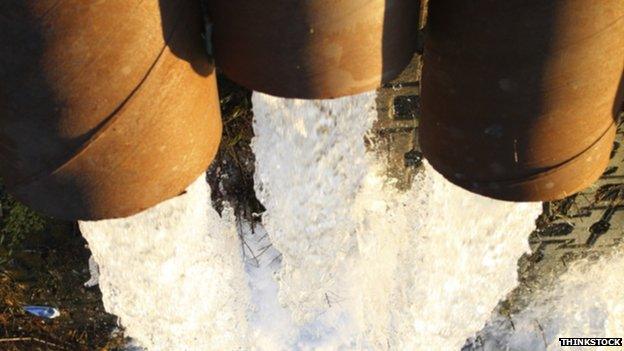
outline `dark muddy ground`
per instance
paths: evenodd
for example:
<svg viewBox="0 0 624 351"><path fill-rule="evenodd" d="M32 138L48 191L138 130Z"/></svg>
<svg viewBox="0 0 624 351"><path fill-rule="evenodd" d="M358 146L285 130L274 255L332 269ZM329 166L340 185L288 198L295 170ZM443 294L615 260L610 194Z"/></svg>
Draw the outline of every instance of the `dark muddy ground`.
<svg viewBox="0 0 624 351"><path fill-rule="evenodd" d="M121 334L115 335L116 325L116 318L105 313L98 287L86 288L82 285L90 278L87 262L90 255L85 242L74 223L58 221L40 216L30 211L3 193L0 244L0 350L113 350L123 343ZM45 305L58 308L61 314L58 318L47 320L27 314L22 307L26 305Z"/></svg>

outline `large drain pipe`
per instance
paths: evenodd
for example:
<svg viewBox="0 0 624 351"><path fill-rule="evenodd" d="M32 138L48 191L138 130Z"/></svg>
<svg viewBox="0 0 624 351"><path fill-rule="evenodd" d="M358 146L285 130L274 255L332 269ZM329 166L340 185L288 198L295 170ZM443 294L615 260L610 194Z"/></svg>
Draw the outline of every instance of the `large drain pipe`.
<svg viewBox="0 0 624 351"><path fill-rule="evenodd" d="M251 89L280 97L318 99L331 98L354 94L374 89L398 75L410 61L415 51L418 29L419 0L312 0L308 1L276 0L208 0L208 7L213 23L213 44L217 64L231 79Z"/></svg>
<svg viewBox="0 0 624 351"><path fill-rule="evenodd" d="M201 37L202 27L201 11L196 0L129 1L125 0L93 1L65 0L8 0L0 3L0 142L0 172L9 190L34 209L59 218L89 220L129 216L179 194L205 170L215 155L221 137L221 125L214 69L205 55Z"/></svg>
<svg viewBox="0 0 624 351"><path fill-rule="evenodd" d="M86 4L76 0L11 1L0 3L1 58L0 123L1 173L12 193L36 209L61 218L98 219L131 215L181 192L212 160L219 142L220 124L214 70L204 56L200 36L201 26L200 11L195 1L131 2L116 0ZM423 117L420 129L422 147L433 166L454 183L481 194L507 200L548 200L563 197L589 185L605 168L614 132L614 113L622 101L621 77L624 66L624 2L612 0L590 5L582 0L527 3L517 0L503 2L446 0L433 0L431 4L423 81ZM372 89L398 74L411 58L416 46L418 2L406 0L307 1L209 0L208 7L214 22L214 50L225 73L247 87L283 97L332 98Z"/></svg>
<svg viewBox="0 0 624 351"><path fill-rule="evenodd" d="M616 116L623 99L622 82L624 67L624 0L589 1L583 0L528 1L520 0L494 1L431 0L425 46L422 98L423 114L419 132L421 146L430 163L449 180L474 192L499 199L519 201L541 201L558 199L574 193L590 185L601 175L607 165L614 138Z"/></svg>

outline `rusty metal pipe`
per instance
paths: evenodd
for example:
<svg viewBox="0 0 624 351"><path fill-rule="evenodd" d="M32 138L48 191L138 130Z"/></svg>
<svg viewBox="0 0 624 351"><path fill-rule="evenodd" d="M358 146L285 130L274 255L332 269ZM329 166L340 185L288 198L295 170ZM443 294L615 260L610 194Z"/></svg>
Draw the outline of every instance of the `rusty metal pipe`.
<svg viewBox="0 0 624 351"><path fill-rule="evenodd" d="M282 0L207 0L208 8L213 24L213 46L217 64L223 72L233 80L248 88L280 97L323 99L354 94L373 89L397 76L409 62L415 52L418 29L419 0L316 0L304 1Z"/></svg>
<svg viewBox="0 0 624 351"><path fill-rule="evenodd" d="M221 137L221 123L214 68L206 56L201 37L202 25L201 11L195 0L177 0L143 1L113 0L96 2L73 0L8 0L0 3L0 127L0 172L10 192L34 209L59 218L89 220L129 216L179 194L208 167L216 152Z"/></svg>
<svg viewBox="0 0 624 351"><path fill-rule="evenodd" d="M529 1L519 0L495 1L431 0L425 46L422 88L422 118L419 128L419 138L424 153L434 167L453 183L477 193L499 199L517 201L543 201L563 198L589 186L601 175L607 164L615 133L615 121L624 93L620 86L624 70L624 0L593 1L579 0Z"/></svg>

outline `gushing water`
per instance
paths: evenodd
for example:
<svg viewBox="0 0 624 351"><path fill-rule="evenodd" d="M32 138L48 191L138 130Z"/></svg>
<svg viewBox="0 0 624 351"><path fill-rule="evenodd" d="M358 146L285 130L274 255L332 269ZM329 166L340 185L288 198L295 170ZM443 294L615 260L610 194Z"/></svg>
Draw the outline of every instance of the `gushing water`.
<svg viewBox="0 0 624 351"><path fill-rule="evenodd" d="M376 117L374 93L366 93L358 96L326 101L287 100L260 94L253 95L255 137L253 147L256 158L256 191L267 209L262 221L275 247L283 255L282 266L278 272L279 300L291 311L295 322L301 329L296 345L308 347L437 350L459 349L468 337L481 327L495 306L515 285L518 258L528 250L527 238L541 209L540 204L515 204L497 201L471 194L448 183L429 167L415 180L411 190L399 194L385 176L383 163L365 149L364 139Z"/></svg>
<svg viewBox="0 0 624 351"><path fill-rule="evenodd" d="M236 350L246 345L246 313L249 300L240 251L240 246L232 216L227 214L222 219L210 206L210 190L203 175L187 189L186 193L130 218L92 222L80 222L80 228L99 266L99 284L106 310L118 316L127 334L148 350Z"/></svg>
<svg viewBox="0 0 624 351"><path fill-rule="evenodd" d="M490 350L521 344L511 350L533 350L534 336L510 331L501 317L491 313L497 304L516 284L517 259L529 250L527 238L542 207L538 204L514 204L492 200L469 193L449 183L428 166L416 177L410 190L399 193L385 174L385 163L372 152L367 151L364 141L376 117L375 93L327 101L289 100L253 93L255 139L252 146L256 157L256 191L267 210L259 227L240 222L240 233L228 209L221 218L209 205L209 191L204 179L199 179L183 195L129 219L81 223L81 228L100 267L100 283L107 311L119 315L128 335L150 350L310 350L361 349L459 350L468 338L488 323L481 333L499 341ZM621 330L622 300L616 297L617 290L603 289L596 309L611 317L596 320L610 332ZM519 321L556 311L548 341L567 331L568 310L531 306ZM583 274L572 273L567 285L595 295ZM551 293L549 301L570 303L571 293L562 288ZM241 256L241 246L252 252Z"/></svg>
<svg viewBox="0 0 624 351"><path fill-rule="evenodd" d="M572 337L582 338L609 337L622 337L624 333L624 281L621 277L624 266L624 250L620 249L596 261L584 260L578 261L558 279L554 286L535 292L526 308L511 316L505 316L499 313L494 313L483 329L478 334L481 345L475 350L494 351L502 350L515 351L536 351L569 350L569 347L560 347L559 337L567 338ZM613 350L613 347L597 348L583 347L588 350ZM478 343L474 338L472 343Z"/></svg>

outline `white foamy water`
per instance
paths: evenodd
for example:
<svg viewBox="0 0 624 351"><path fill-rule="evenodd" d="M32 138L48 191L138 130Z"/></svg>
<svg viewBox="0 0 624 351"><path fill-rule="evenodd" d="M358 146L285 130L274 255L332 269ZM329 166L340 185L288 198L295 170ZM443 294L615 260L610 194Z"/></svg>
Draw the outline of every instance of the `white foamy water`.
<svg viewBox="0 0 624 351"><path fill-rule="evenodd" d="M515 204L492 200L469 193L447 182L429 167L415 180L411 191L398 193L384 175L384 164L366 150L363 139L376 118L374 93L333 100L311 101L282 99L256 93L253 97L255 138L252 146L256 157L256 191L267 210L262 219L272 243L283 256L282 265L278 272L279 300L291 313L299 332L294 339L286 340L287 347L307 349L391 349L442 350L459 349L470 336L483 325L496 305L516 284L517 259L529 250L527 239L541 210L541 204Z"/></svg>
<svg viewBox="0 0 624 351"><path fill-rule="evenodd" d="M622 259L605 261L594 268L572 270L559 287L545 294L549 308L537 303L517 316L516 331L512 332L502 319L491 311L516 284L517 259L529 250L527 238L541 209L540 204L514 204L492 200L471 194L449 183L428 166L414 181L411 190L399 193L385 175L385 164L364 146L364 140L376 117L374 93L327 101L306 101L282 99L253 93L256 166L256 192L267 209L260 225L253 228L247 223L240 223L241 233L227 208L222 219L209 205L209 189L204 179L198 179L185 194L131 218L79 224L99 265L99 280L106 310L119 316L128 336L150 350L458 350L478 330L491 337L488 351L511 345L511 350L538 350L534 330L529 330L529 321L539 315L550 343L560 334L576 332L574 321L583 319L557 304L575 304L578 290L586 296L577 305L592 316L592 330L604 330L604 335L621 330L622 312L621 283L602 271L616 272L624 263ZM594 273L615 287L592 285ZM523 321L527 322L527 333L520 333Z"/></svg>
<svg viewBox="0 0 624 351"><path fill-rule="evenodd" d="M504 316L494 313L484 329L479 334L482 341L480 347L476 350L493 351L503 350L516 351L570 350L574 348L560 346L559 338L579 337L624 337L624 280L621 273L624 268L624 247L609 255L596 261L585 260L577 262L565 273L557 281L554 285L536 293L527 307L515 314ZM618 350L613 347L583 347L582 350Z"/></svg>
<svg viewBox="0 0 624 351"><path fill-rule="evenodd" d="M246 318L249 299L238 237L232 216L227 214L221 219L210 205L210 190L203 175L188 188L186 193L130 218L92 222L80 222L80 228L99 266L99 284L106 310L118 316L128 336L137 340L138 344L150 350L234 350L246 346L247 327Z"/></svg>

